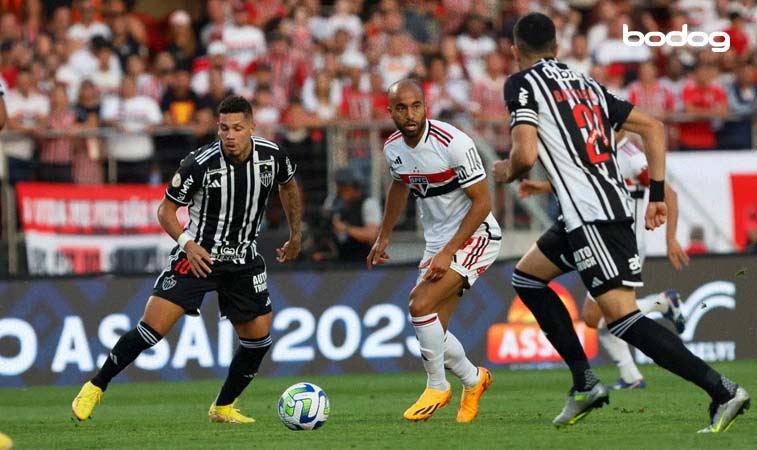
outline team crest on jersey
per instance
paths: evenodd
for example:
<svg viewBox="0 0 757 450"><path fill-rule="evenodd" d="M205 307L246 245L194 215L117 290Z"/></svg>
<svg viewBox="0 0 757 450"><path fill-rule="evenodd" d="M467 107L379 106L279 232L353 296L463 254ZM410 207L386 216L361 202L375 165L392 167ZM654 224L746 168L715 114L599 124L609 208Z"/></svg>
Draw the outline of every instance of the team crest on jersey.
<svg viewBox="0 0 757 450"><path fill-rule="evenodd" d="M181 181L182 183L181 177L179 173L176 173L173 177L171 182L171 186L175 188L178 188L180 185L181 187Z"/></svg>
<svg viewBox="0 0 757 450"><path fill-rule="evenodd" d="M429 184L428 180L426 176L418 175L409 175L409 184L417 190L424 196L425 196L428 189Z"/></svg>
<svg viewBox="0 0 757 450"><path fill-rule="evenodd" d="M173 275L169 275L164 278L162 282L162 290L165 291L172 289L176 284L176 281Z"/></svg>
<svg viewBox="0 0 757 450"><path fill-rule="evenodd" d="M261 165L259 170L260 172L260 181L264 186L269 187L272 183L274 175L272 167L269 165Z"/></svg>

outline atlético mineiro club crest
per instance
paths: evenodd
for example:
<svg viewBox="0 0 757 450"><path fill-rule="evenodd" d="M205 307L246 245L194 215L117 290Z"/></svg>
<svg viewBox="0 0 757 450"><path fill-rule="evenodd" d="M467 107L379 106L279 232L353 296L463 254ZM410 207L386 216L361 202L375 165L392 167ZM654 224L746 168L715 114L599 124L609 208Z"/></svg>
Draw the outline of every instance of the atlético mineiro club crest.
<svg viewBox="0 0 757 450"><path fill-rule="evenodd" d="M414 188L424 196L426 195L428 189L429 183L428 178L424 175L409 175L409 185Z"/></svg>
<svg viewBox="0 0 757 450"><path fill-rule="evenodd" d="M259 171L260 169L260 180L263 185L267 187L271 186L272 181L274 176L272 167L269 165L261 165Z"/></svg>

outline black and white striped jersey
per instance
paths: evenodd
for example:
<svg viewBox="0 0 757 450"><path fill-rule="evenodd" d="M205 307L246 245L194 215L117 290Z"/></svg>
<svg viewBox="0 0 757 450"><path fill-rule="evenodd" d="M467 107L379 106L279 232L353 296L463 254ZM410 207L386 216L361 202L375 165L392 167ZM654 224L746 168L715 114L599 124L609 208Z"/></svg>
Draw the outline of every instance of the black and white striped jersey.
<svg viewBox="0 0 757 450"><path fill-rule="evenodd" d="M617 162L613 129L619 130L633 108L632 104L615 96L591 78L571 69L553 58L541 60L529 68L509 77L505 85L505 101L511 116L511 128L524 123L538 128L538 154L560 203L567 232L588 223L626 221L632 220L632 207L630 198Z"/></svg>
<svg viewBox="0 0 757 450"><path fill-rule="evenodd" d="M244 164L234 165L222 152L220 140L192 152L184 158L166 190L166 197L177 204L189 207L189 220L184 229L195 241L209 252L215 261L231 261L237 263L251 262L257 254L255 242L266 207L268 198L276 183L285 184L293 178L296 166L278 145L268 140L253 135L250 156Z"/></svg>

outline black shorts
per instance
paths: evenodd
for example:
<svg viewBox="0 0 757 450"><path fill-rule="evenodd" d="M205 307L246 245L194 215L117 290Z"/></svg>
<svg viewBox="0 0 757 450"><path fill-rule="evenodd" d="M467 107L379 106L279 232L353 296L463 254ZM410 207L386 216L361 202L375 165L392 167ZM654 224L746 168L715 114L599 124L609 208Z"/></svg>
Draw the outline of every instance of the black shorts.
<svg viewBox="0 0 757 450"><path fill-rule="evenodd" d="M641 275L641 263L638 253L634 231L630 222L622 222L587 224L566 233L563 221L558 221L538 239L537 244L540 251L552 262L565 272L577 270L584 284L592 296L596 297L610 290L621 286L636 287L643 286Z"/></svg>
<svg viewBox="0 0 757 450"><path fill-rule="evenodd" d="M154 285L152 295L166 299L182 307L190 315L197 315L205 294L210 291L217 291L221 315L233 322L244 322L272 311L268 292L266 267L263 258L258 254L250 264L237 264L230 262L216 262L211 266L212 271L207 278L198 278L192 273L185 253L176 246L171 254L168 267L159 275Z"/></svg>

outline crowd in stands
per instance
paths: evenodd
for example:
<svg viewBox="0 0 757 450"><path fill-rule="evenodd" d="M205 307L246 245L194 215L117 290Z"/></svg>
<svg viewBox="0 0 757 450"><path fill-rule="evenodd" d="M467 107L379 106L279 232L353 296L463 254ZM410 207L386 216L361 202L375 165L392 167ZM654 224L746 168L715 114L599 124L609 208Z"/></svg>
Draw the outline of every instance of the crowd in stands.
<svg viewBox="0 0 757 450"><path fill-rule="evenodd" d="M517 70L510 52L514 24L520 16L535 10L551 15L558 26L559 56L567 64L586 72L620 96L669 123L669 149L752 149L752 125L757 95L757 0L677 0L650 2L627 0L206 0L191 10L176 9L165 17L155 17L135 8L135 0L3 1L0 19L0 78L10 120L0 139L9 167L0 169L0 178L95 183L105 182L105 155L119 161L118 181L164 183L188 150L214 139L216 106L229 93L243 94L253 103L258 134L283 142L297 160L326 162L324 126L337 122L365 122L388 120L386 88L397 79L413 75L423 81L431 117L476 122L498 152L507 153L509 142L502 88L507 76ZM622 40L623 25L638 32L679 30L724 31L730 38L731 49L723 53L695 47L627 47ZM348 155L353 161L369 161L368 146L358 146ZM358 129L349 139L356 141L365 138Z"/></svg>

